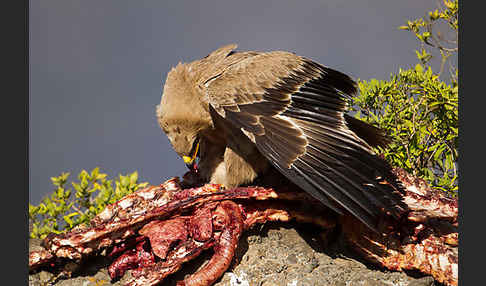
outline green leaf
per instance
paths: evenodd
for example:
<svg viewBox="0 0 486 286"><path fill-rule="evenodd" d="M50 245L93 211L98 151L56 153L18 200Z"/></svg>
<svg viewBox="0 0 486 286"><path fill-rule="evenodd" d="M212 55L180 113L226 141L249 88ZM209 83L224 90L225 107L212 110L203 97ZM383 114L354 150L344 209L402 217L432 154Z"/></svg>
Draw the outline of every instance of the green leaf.
<svg viewBox="0 0 486 286"><path fill-rule="evenodd" d="M55 186L59 186L60 184L60 179L57 177L51 177L51 179L50 177L51 181Z"/></svg>
<svg viewBox="0 0 486 286"><path fill-rule="evenodd" d="M90 175L83 169L78 176L78 178L81 182L84 178L85 180L87 176L88 176Z"/></svg>
<svg viewBox="0 0 486 286"><path fill-rule="evenodd" d="M423 74L423 68L421 64L416 64L415 69L415 71L421 74L422 72Z"/></svg>
<svg viewBox="0 0 486 286"><path fill-rule="evenodd" d="M432 21L434 21L438 19L439 17L439 12L436 8L436 10L432 12L433 11L429 12L429 19Z"/></svg>
<svg viewBox="0 0 486 286"><path fill-rule="evenodd" d="M137 182L138 178L138 172L136 171L134 172L130 175L130 184L135 184Z"/></svg>
<svg viewBox="0 0 486 286"><path fill-rule="evenodd" d="M75 226L75 222L71 219L72 217L77 216L80 214L76 212L72 212L74 213L71 213L65 216L63 216L64 221L68 224L69 228L73 228L71 227Z"/></svg>
<svg viewBox="0 0 486 286"><path fill-rule="evenodd" d="M120 175L120 183L122 187L127 187L129 185L130 181L128 176L124 176Z"/></svg>
<svg viewBox="0 0 486 286"><path fill-rule="evenodd" d="M99 172L99 167L96 167L92 170L91 175L92 180L96 180L98 176Z"/></svg>

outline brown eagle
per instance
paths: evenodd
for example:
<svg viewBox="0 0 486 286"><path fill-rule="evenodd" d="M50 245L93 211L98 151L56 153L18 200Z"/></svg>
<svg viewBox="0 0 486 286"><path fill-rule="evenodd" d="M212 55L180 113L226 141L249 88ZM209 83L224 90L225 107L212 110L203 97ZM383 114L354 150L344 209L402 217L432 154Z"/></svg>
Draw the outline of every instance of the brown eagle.
<svg viewBox="0 0 486 286"><path fill-rule="evenodd" d="M357 93L357 85L349 76L308 59L285 51L260 52L252 51L235 51L237 45L233 44L219 48L204 58L190 63L180 63L168 73L161 101L157 108L158 121L175 150L192 169L198 157L199 174L205 182L221 184L228 188L254 183L256 179L271 175L272 179L289 180L328 207L339 213L348 212L376 231L377 218L384 213L397 217L406 209L399 194L402 188L386 162L375 154L371 147L386 144L387 140L379 129L346 114L347 99Z"/></svg>

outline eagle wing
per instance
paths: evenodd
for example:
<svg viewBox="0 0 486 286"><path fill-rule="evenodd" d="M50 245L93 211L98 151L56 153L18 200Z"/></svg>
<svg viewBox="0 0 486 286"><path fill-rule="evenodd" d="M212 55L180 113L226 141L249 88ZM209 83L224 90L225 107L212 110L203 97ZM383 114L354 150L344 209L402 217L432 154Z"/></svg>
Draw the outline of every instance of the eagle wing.
<svg viewBox="0 0 486 286"><path fill-rule="evenodd" d="M374 138L381 142L377 129L344 114L346 107L346 99L356 93L356 83L346 75L291 53L277 51L257 54L230 65L217 75L204 82L206 96L211 108L250 138L260 152L285 176L321 202L339 213L345 209L371 228L376 230L377 217L384 210L397 217L405 208L397 192L400 187L386 162L374 154L369 144L362 138ZM379 183L380 179L395 184L395 188ZM370 130L376 133L370 135Z"/></svg>

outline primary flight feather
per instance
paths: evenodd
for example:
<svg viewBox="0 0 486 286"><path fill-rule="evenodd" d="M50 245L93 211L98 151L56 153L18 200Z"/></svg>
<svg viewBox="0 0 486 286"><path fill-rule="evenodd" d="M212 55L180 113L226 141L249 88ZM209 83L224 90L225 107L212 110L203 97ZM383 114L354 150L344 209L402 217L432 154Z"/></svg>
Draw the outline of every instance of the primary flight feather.
<svg viewBox="0 0 486 286"><path fill-rule="evenodd" d="M399 193L401 188L387 163L373 152L372 147L387 144L387 139L379 129L346 114L346 99L356 94L357 90L356 84L349 76L292 53L281 51L264 52L246 51L235 51L236 44L221 47L204 58L190 63L179 64L169 72L164 87L161 103L157 107L157 115L160 126L167 135L174 149L188 165L193 165L197 156L200 176L207 182L221 184L229 188L252 183L265 176L283 176L324 204L339 213L348 212L376 231L377 218L385 212L398 218L405 208Z"/></svg>

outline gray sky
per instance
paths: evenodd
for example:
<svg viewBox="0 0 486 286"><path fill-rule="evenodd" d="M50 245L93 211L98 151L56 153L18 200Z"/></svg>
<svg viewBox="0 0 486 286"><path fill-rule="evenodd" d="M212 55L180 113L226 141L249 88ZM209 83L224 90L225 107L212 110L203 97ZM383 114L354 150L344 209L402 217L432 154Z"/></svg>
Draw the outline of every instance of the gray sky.
<svg viewBox="0 0 486 286"><path fill-rule="evenodd" d="M67 171L74 177L83 169L90 170L97 166L112 177L138 170L141 180L157 185L169 177L182 175L186 171L183 163L172 150L155 117L155 107L160 101L162 87L169 69L180 61L191 61L205 56L223 44L237 43L240 50L285 50L307 57L360 79L388 79L391 73L416 63L414 51L418 46L412 34L396 28L410 19L421 17L427 11L436 7L436 0L382 1L325 0L315 1L240 1L201 1L43 0L30 2L30 46L29 191L29 201L36 204L54 189L49 178Z"/></svg>

